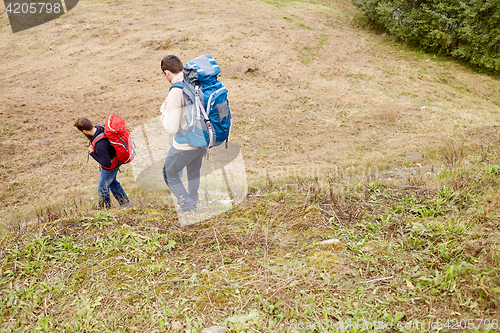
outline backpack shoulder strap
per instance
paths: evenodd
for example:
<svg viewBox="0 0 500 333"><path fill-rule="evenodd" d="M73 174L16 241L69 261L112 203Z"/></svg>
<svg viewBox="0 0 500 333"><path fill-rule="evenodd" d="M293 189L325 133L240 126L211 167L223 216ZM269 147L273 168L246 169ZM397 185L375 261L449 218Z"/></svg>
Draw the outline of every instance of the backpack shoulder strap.
<svg viewBox="0 0 500 333"><path fill-rule="evenodd" d="M103 131L102 133L104 134L105 132L105 124L103 123L98 123L94 126L97 128L97 127L101 127Z"/></svg>
<svg viewBox="0 0 500 333"><path fill-rule="evenodd" d="M178 88L183 89L184 87L184 83L182 82L177 82L173 84L172 84L170 88L169 87L169 91L173 88Z"/></svg>
<svg viewBox="0 0 500 333"><path fill-rule="evenodd" d="M98 141L104 138L106 138L105 134L104 133L104 132L100 134L93 139L91 143L94 149L95 149L95 146Z"/></svg>

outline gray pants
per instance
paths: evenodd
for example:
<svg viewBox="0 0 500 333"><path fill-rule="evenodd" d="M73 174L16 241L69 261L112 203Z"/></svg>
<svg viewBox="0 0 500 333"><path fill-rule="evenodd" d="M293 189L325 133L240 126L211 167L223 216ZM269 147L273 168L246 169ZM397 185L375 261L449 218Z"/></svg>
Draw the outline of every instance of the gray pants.
<svg viewBox="0 0 500 333"><path fill-rule="evenodd" d="M199 199L198 194L198 190L200 182L200 171L203 158L206 152L206 148L201 148L193 150L178 150L172 146L169 151L166 158L163 171L164 180L171 191L177 199L177 202L183 210L189 209L195 206ZM181 171L186 168L188 183L188 189L185 188L181 179Z"/></svg>

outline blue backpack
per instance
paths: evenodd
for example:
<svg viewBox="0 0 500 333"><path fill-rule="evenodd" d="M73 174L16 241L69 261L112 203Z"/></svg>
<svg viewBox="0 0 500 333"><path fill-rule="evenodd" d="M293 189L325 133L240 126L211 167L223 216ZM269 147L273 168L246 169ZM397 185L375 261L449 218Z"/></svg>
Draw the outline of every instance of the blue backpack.
<svg viewBox="0 0 500 333"><path fill-rule="evenodd" d="M215 59L208 55L204 55L194 59L185 64L182 71L184 77L183 82L175 83L169 88L182 88L184 97L186 114L187 128L178 132L175 138L176 142L181 143L187 143L191 146L201 148L209 148L219 145L226 140L226 146L229 138L231 123L231 117L227 95L227 90L217 76L220 72L219 66Z"/></svg>

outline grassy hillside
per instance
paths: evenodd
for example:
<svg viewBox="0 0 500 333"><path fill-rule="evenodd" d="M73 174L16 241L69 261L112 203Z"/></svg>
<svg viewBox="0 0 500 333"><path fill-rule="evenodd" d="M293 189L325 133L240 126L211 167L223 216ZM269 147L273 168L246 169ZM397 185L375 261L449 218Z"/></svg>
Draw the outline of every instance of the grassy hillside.
<svg viewBox="0 0 500 333"><path fill-rule="evenodd" d="M358 23L359 12L347 0L316 1L113 1L85 0L65 16L39 27L12 35L5 12L0 7L0 203L0 331L131 332L199 332L204 326L223 325L235 332L328 332L333 322L344 332L370 331L358 319L392 326L396 331L421 332L431 323L449 324L443 331L462 331L466 325L482 333L498 329L500 246L498 239L500 199L500 155L498 147L500 84L497 78L472 72L454 61L416 52L370 31ZM134 203L134 209L101 211L95 209L98 170L95 161L86 162L86 139L72 126L75 119L85 115L97 123L113 112L123 117L132 130L157 116L169 86L160 69L160 59L167 54L178 54L184 62L202 54L210 54L220 62L224 84L229 88L233 120L232 141L241 147L251 192L243 202L224 214L182 229L165 191L150 191L136 187L132 165L125 165L118 177Z"/></svg>
<svg viewBox="0 0 500 333"><path fill-rule="evenodd" d="M209 221L181 228L172 209L153 208L144 210L79 211L77 206L63 212L42 214L37 223L13 227L1 237L0 324L2 331L139 332L199 332L204 326L223 325L235 332L332 332L387 331L416 332L426 331L429 324L439 322L444 332L461 330L472 323L459 322L464 318L471 319L476 332L496 331L500 314L500 244L498 238L500 202L500 166L489 162L499 160L496 153L487 155L487 160L470 162L458 167L444 169L435 174L416 174L407 178L401 185L387 185L391 181L367 177L361 180L341 172L322 179L297 179L279 183L268 182L260 191L256 190L237 208Z"/></svg>
<svg viewBox="0 0 500 333"><path fill-rule="evenodd" d="M86 161L85 139L72 125L77 117L86 116L97 123L113 112L123 116L131 130L159 115L159 108L170 86L160 71L160 59L167 54L178 54L184 62L202 54L211 54L221 63L221 78L228 87L234 123L231 140L241 147L250 184L263 181L266 175L280 175L285 170L303 171L308 168L375 167L381 170L405 166L441 164L437 153L450 138L465 136L467 142L498 142L496 125L499 117L500 85L497 79L475 73L454 62L415 52L361 27L356 18L361 14L347 0L317 1L208 1L201 7L197 1L88 1L82 1L68 14L36 28L12 34L4 11L0 15L0 115L2 119L0 131L0 194L2 222L33 219L35 211L48 204L64 205L63 200L93 202L98 172L96 163ZM136 187L131 166L125 166L120 178L137 206L144 207L143 193ZM419 152L422 158L415 161L404 156L408 152Z"/></svg>

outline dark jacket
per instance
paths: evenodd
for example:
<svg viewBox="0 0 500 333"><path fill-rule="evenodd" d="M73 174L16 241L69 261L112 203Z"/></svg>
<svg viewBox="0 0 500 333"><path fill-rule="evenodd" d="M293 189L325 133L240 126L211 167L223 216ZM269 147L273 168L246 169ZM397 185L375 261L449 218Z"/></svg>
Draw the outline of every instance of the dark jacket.
<svg viewBox="0 0 500 333"><path fill-rule="evenodd" d="M90 155L101 165L107 168L111 167L112 159L117 155L115 150L107 138L103 138L99 140L95 143L94 151ZM95 134L90 141L92 142L98 135L104 132L104 128L101 126L95 126L96 130Z"/></svg>

